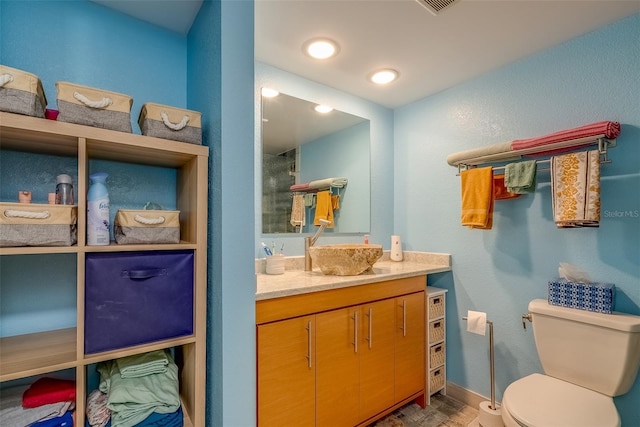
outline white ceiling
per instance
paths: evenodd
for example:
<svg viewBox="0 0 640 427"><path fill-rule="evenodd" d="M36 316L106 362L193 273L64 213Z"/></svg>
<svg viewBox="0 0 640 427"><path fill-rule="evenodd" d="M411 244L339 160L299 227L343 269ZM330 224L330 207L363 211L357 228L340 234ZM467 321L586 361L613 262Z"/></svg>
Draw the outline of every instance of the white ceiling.
<svg viewBox="0 0 640 427"><path fill-rule="evenodd" d="M198 12L202 4L202 0L89 0L93 2L110 8L181 34L186 35L191 27Z"/></svg>
<svg viewBox="0 0 640 427"><path fill-rule="evenodd" d="M358 96L390 108L396 108L456 85L534 53L576 37L640 11L640 0L460 0L436 16L415 0L255 0L255 58L259 61ZM185 35L201 5L201 0L93 0L105 5ZM330 37L340 44L339 56L324 62L310 59L301 52L304 41L317 36ZM367 81L367 75L375 69L388 67L397 69L401 76L396 82L384 87L375 86Z"/></svg>

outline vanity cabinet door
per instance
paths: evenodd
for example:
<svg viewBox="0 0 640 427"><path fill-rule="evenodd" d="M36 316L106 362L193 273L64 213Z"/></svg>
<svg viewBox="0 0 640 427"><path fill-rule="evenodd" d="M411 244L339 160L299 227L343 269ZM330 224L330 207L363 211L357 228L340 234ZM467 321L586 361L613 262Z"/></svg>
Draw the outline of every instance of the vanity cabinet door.
<svg viewBox="0 0 640 427"><path fill-rule="evenodd" d="M361 324L360 371L360 419L365 420L394 405L394 359L395 303L393 298L362 305L363 316Z"/></svg>
<svg viewBox="0 0 640 427"><path fill-rule="evenodd" d="M419 392L424 392L425 386L425 292L419 292L396 298L396 319L395 386L395 399L399 401Z"/></svg>
<svg viewBox="0 0 640 427"><path fill-rule="evenodd" d="M360 307L351 307L322 313L316 315L317 332L316 337L316 427L326 427L355 426L359 421L359 361L358 352L362 346L359 340L359 326L362 321L362 313Z"/></svg>
<svg viewBox="0 0 640 427"><path fill-rule="evenodd" d="M315 426L315 373L316 363L314 355L315 351L315 316L305 316L262 325L257 327L258 426L265 427L300 426Z"/></svg>

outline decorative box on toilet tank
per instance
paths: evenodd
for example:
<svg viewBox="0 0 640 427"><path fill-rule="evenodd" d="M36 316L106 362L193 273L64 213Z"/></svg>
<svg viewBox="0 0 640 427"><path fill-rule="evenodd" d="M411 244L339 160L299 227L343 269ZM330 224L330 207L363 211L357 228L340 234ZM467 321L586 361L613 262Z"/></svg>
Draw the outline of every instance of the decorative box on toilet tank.
<svg viewBox="0 0 640 427"><path fill-rule="evenodd" d="M440 392L446 396L446 330L445 326L446 310L446 295L447 290L429 286L427 288L427 349L427 370L426 386L427 390L427 404L430 404L430 397L435 393Z"/></svg>

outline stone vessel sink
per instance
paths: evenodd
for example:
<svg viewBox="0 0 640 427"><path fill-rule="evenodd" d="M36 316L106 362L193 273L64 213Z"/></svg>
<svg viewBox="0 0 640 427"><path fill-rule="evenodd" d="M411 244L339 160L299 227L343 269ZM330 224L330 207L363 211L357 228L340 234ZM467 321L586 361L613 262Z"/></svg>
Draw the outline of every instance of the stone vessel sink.
<svg viewBox="0 0 640 427"><path fill-rule="evenodd" d="M336 275L343 276L358 275L371 270L373 265L383 254L382 245L374 244L334 244L330 245L313 246L308 249L314 266L318 266L324 275Z"/></svg>

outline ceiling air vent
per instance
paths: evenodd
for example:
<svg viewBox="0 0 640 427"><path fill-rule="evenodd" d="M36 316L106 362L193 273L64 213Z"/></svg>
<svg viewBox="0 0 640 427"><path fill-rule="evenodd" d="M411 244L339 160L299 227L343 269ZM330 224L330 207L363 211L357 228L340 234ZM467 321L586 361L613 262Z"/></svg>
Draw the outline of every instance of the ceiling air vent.
<svg viewBox="0 0 640 427"><path fill-rule="evenodd" d="M419 3L432 13L434 15L436 15L453 4L460 0L415 0Z"/></svg>

